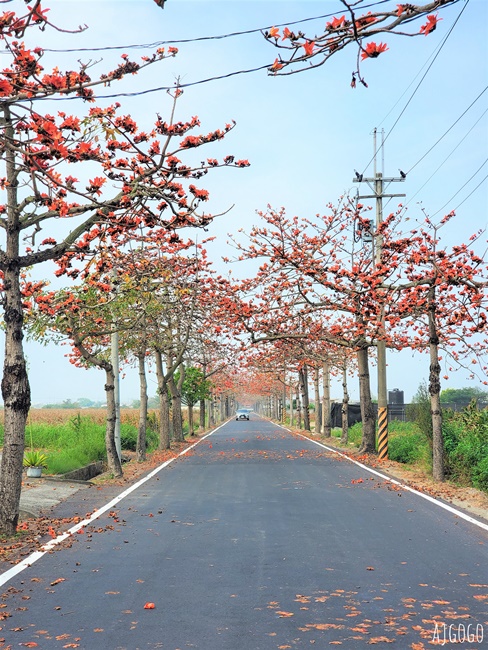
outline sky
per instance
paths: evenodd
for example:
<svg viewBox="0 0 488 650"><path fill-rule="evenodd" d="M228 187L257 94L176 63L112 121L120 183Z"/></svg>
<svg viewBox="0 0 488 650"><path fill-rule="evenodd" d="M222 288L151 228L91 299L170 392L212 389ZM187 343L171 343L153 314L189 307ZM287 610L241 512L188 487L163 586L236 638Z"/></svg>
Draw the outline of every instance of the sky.
<svg viewBox="0 0 488 650"><path fill-rule="evenodd" d="M164 11L151 0L46 0L51 21L70 30L86 23L89 29L77 35L48 30L37 35L36 44L51 50L85 49L81 51L45 53L45 68L57 65L63 70L76 67L76 61L90 62L93 77L115 67L122 52L136 58L149 52L140 45L165 41L179 48L178 55L100 91L100 95L138 92L174 86L176 80L189 85L178 103L177 120L199 115L204 134L235 119L237 127L222 141L205 148L204 156L222 158L228 154L251 161L250 168L213 170L201 183L212 195L208 209L215 213L231 210L214 221L207 234L217 239L207 248L217 270L240 278L248 272L246 265L223 265L222 256L232 256L227 234L250 229L267 205L286 208L288 216L315 216L346 192L355 192L354 169L372 176L373 130L384 131L384 175L399 176L399 169L408 172L405 182L395 184L394 192L405 192L409 219L421 218L423 210L438 217L456 208L456 217L445 230L444 244L464 243L471 234L488 226L488 118L488 48L486 36L488 5L485 0L462 1L439 12L441 19L435 32L413 38L385 35L388 51L361 64L368 87L349 87L357 56L353 47L345 49L319 68L288 76L268 76L265 69L201 83L208 79L272 64L278 54L258 30L317 17L298 26L309 36L319 33L331 18L345 13L340 1L167 0ZM33 404L57 403L82 397L104 400L104 373L73 368L65 357L66 347L26 342ZM407 351L388 355L388 389L402 389L408 402L428 375L428 356ZM149 126L157 114L167 117L171 101L164 89L131 97L99 98L100 106L120 100L123 113L130 113L139 124ZM129 403L139 395L137 370L127 368L121 383L121 403ZM444 387L470 386L466 374L459 370ZM85 108L77 101L68 101L52 109L78 113ZM357 381L351 380L351 399L358 399ZM156 393L155 375L149 375L149 393ZM440 52L439 47L463 9L462 14ZM225 38L199 39L248 31L252 32ZM333 384L332 397L341 398L340 386ZM39 273L47 278L53 270L47 264ZM376 379L372 368L372 389L375 394ZM385 204L385 210L395 210L396 204ZM123 49L93 51L109 46ZM9 8L24 4L15 0Z"/></svg>

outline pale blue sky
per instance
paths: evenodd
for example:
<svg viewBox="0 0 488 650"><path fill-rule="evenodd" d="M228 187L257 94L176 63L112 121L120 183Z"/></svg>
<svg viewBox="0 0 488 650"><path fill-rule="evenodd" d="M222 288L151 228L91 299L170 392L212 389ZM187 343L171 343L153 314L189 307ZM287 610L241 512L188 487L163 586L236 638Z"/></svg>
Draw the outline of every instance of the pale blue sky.
<svg viewBox="0 0 488 650"><path fill-rule="evenodd" d="M204 156L220 158L229 153L250 160L251 168L214 170L201 183L212 192L210 208L216 213L235 205L232 211L212 224L211 233L218 239L209 249L218 270L227 272L219 258L228 254L226 235L240 228L248 229L257 221L256 210L285 206L289 215L311 216L322 211L345 191L355 190L353 169L363 171L372 157L372 130L376 127L389 132L410 98L426 66L464 6L463 1L438 13L443 18L434 34L413 38L383 36L390 49L377 59L364 61L362 71L370 87L349 88L356 59L355 49L347 49L320 68L285 77L268 77L265 70L188 87L177 110L181 120L198 114L205 133L234 119L238 125L224 141L208 147ZM340 0L274 2L233 0L168 0L163 11L150 0L85 0L81 2L53 1L44 3L51 8L50 19L69 28L85 22L91 28L79 36L48 32L39 35L38 43L48 48L87 48L182 40L261 28L327 14L343 15ZM408 172L450 127L488 85L486 32L488 5L485 0L471 0L450 37L385 144L385 174L397 176L399 168ZM473 192L488 172L487 156L488 90L421 163L394 190L406 192L410 218L420 216L418 201L429 213L446 212L460 204L458 215L446 232L446 243L462 243L473 232L487 226L487 181ZM101 93L131 92L172 85L178 76L184 84L272 63L278 53L258 33L177 45L179 54L115 85ZM103 400L103 373L74 369L63 356L64 349L27 344L34 404L84 396ZM428 373L428 358L407 352L389 359L388 388L401 388L409 400ZM169 99L164 90L136 97L117 99L136 121L149 125L156 113L168 115ZM48 55L64 70L76 62L103 59L92 71L94 76L114 67L120 52L79 52ZM137 372L129 370L122 382L122 402L138 396ZM300 25L310 37L323 28L326 18ZM468 384L463 374L451 375L450 387ZM65 102L61 110L77 112L76 102ZM143 50L124 51L134 57L144 54ZM357 399L357 384L351 382L352 396ZM421 188L451 153L442 168ZM481 170L455 195L481 166ZM232 272L242 275L235 264Z"/></svg>

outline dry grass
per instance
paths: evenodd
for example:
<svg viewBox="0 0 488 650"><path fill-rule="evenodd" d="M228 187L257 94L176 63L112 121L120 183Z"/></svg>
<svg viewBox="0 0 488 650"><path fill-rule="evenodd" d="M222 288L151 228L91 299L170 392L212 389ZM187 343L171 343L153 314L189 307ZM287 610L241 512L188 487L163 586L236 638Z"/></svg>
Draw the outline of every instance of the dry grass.
<svg viewBox="0 0 488 650"><path fill-rule="evenodd" d="M35 424L58 425L66 424L74 418L80 417L85 418L90 418L95 424L105 424L106 416L106 410L103 408L91 408L81 409L31 409L29 413L27 424ZM121 422L138 426L139 410L126 408L121 410ZM0 424L3 425L4 421L4 411L0 408Z"/></svg>

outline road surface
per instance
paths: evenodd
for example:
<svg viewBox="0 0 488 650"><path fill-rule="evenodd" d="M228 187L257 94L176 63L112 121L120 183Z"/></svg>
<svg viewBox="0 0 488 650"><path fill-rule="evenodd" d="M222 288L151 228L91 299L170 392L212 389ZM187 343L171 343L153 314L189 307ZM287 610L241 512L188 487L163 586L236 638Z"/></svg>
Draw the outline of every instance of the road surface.
<svg viewBox="0 0 488 650"><path fill-rule="evenodd" d="M74 537L73 545L47 554L4 585L0 611L0 648L36 647L48 650L71 648L118 650L186 649L215 650L261 650L341 646L348 650L376 645L416 650L433 647L432 640L447 648L488 648L488 535L487 531L303 438L251 414L251 421L230 421L132 493Z"/></svg>

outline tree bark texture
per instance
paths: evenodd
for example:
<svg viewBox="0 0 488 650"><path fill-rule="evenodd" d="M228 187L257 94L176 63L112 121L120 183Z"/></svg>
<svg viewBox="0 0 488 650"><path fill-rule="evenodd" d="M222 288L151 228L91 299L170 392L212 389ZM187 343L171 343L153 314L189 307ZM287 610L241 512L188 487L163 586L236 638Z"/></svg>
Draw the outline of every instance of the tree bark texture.
<svg viewBox="0 0 488 650"><path fill-rule="evenodd" d="M435 294L435 287L432 286L429 291L429 307L428 311L429 333L429 349L430 357L429 380L429 390L431 405L432 426L433 434L432 446L433 460L433 479L439 481L444 481L445 476L444 449L444 444L442 430L442 412L440 400L440 393L441 389L440 378L439 349L438 351L439 340L437 332L436 319Z"/></svg>
<svg viewBox="0 0 488 650"><path fill-rule="evenodd" d="M300 383L300 387L302 398L303 416L304 428L307 432L311 430L310 425L310 413L309 402L308 379L308 370L307 366L303 366L299 371Z"/></svg>
<svg viewBox="0 0 488 650"><path fill-rule="evenodd" d="M328 438L331 438L331 410L330 387L330 364L328 360L323 361L323 405L322 409L323 427L323 435Z"/></svg>
<svg viewBox="0 0 488 650"><path fill-rule="evenodd" d="M107 405L107 413L106 422L105 441L107 456L108 469L116 477L122 476L122 470L121 461L118 454L115 442L116 409L114 383L114 371L112 365L107 363L105 367L106 379L105 389Z"/></svg>
<svg viewBox="0 0 488 650"><path fill-rule="evenodd" d="M363 345L357 352L361 411L362 421L362 442L359 451L362 453L375 453L376 449L375 432L375 416L371 396L368 350L368 345Z"/></svg>
<svg viewBox="0 0 488 650"><path fill-rule="evenodd" d="M1 269L4 275L4 313L5 351L2 381L1 385L4 404L4 436L0 480L0 531L8 536L14 534L18 523L25 439L25 426L31 402L30 389L23 348L23 313L20 280L19 252L20 218L18 207L17 180L15 165L15 154L8 144L5 151L7 182L7 217L5 263ZM9 107L4 107L5 142L9 143L14 141L14 136Z"/></svg>
<svg viewBox="0 0 488 650"><path fill-rule="evenodd" d="M341 421L342 425L341 444L347 445L348 441L348 409L349 397L347 381L347 368L346 364L343 368L342 379L343 395L341 411Z"/></svg>
<svg viewBox="0 0 488 650"><path fill-rule="evenodd" d="M146 447L148 404L147 385L147 381L145 369L145 352L138 355L138 368L139 372L140 394L139 422L136 449L136 458L139 463L146 459Z"/></svg>
<svg viewBox="0 0 488 650"><path fill-rule="evenodd" d="M159 449L165 450L170 448L170 418L168 394L168 389L163 366L161 350L155 349L154 352L157 377L158 383L159 405Z"/></svg>
<svg viewBox="0 0 488 650"><path fill-rule="evenodd" d="M314 372L314 393L315 415L315 433L320 434L322 430L321 412L320 393L319 389L320 371L319 367L315 365Z"/></svg>

